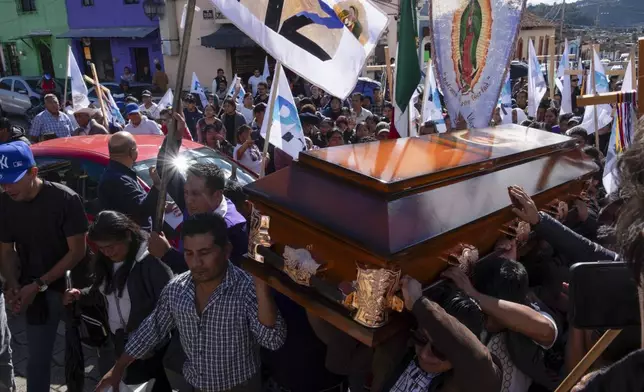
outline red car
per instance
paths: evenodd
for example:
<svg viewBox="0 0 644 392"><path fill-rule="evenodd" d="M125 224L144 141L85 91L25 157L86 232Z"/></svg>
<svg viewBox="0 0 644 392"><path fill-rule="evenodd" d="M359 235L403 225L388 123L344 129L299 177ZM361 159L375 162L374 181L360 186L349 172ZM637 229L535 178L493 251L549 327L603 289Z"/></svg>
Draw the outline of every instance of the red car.
<svg viewBox="0 0 644 392"><path fill-rule="evenodd" d="M54 139L34 144L32 149L41 177L46 180L61 183L69 187L78 193L84 201L87 214L91 217L100 211L97 188L101 176L109 162L108 143L109 135L95 135ZM197 162L215 164L225 172L228 179L243 185L255 181L256 175L219 152L192 141L183 140L177 165L186 168L191 164ZM148 167L156 165L157 155L164 139L164 136L140 135L134 135L138 148L138 159L134 167L143 186L148 189L153 185L148 172Z"/></svg>

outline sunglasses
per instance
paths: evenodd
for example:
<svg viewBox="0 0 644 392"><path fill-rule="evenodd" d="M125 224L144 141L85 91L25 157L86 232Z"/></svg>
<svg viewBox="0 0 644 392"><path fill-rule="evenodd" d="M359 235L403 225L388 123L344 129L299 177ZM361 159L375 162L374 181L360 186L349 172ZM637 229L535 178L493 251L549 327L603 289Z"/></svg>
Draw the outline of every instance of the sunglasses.
<svg viewBox="0 0 644 392"><path fill-rule="evenodd" d="M444 354L429 342L429 341L420 330L415 330L411 329L411 339L416 346L423 347L429 345L432 352L434 356L438 359L442 361L448 361Z"/></svg>

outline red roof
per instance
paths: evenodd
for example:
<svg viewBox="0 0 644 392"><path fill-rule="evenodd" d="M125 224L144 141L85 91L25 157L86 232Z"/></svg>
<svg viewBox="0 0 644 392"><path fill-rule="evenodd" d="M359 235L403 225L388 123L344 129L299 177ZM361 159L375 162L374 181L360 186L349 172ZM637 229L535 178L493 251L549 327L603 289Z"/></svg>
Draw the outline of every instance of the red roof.
<svg viewBox="0 0 644 392"><path fill-rule="evenodd" d="M66 156L81 156L85 157L92 156L97 160L105 159L109 159L108 142L110 135L95 135L91 136L82 136L54 139L34 144L31 148L35 155L47 155L51 156L62 153ZM139 161L156 158L165 136L141 135L133 135L137 143ZM181 151L203 147L201 144L187 140L183 140L182 143Z"/></svg>

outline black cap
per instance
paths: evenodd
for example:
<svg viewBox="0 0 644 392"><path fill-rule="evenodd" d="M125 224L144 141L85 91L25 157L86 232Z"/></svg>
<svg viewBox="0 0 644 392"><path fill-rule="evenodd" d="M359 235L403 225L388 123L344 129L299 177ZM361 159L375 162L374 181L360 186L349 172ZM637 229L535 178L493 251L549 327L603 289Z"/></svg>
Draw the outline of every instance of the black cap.
<svg viewBox="0 0 644 392"><path fill-rule="evenodd" d="M143 97L148 96L152 96L151 92L148 90L144 90L141 95Z"/></svg>

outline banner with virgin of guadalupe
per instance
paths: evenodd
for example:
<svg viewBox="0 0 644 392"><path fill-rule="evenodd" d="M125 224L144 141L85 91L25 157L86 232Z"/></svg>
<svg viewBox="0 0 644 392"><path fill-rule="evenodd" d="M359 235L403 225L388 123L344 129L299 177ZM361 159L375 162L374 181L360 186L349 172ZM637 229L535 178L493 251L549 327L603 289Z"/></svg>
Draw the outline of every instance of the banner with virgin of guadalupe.
<svg viewBox="0 0 644 392"><path fill-rule="evenodd" d="M515 42L520 26L521 16L527 0L442 0L431 2L432 57L436 64L438 80L443 92L450 118L455 119L462 115L470 128L480 128L488 126L497 103L509 64L510 56L515 52Z"/></svg>

